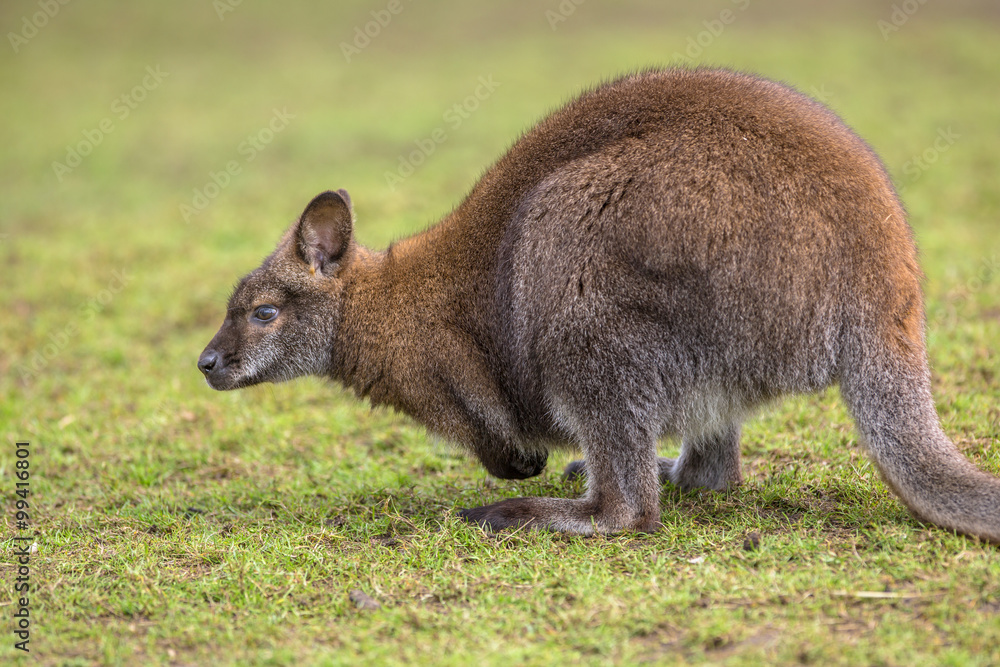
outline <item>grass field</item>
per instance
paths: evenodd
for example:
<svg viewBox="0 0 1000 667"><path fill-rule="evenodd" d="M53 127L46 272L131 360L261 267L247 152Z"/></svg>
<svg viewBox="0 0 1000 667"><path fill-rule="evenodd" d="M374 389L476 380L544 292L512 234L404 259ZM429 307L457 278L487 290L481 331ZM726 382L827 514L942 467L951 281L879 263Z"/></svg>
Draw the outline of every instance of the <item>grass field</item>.
<svg viewBox="0 0 1000 667"><path fill-rule="evenodd" d="M723 64L785 81L827 102L882 155L908 207L927 275L928 339L938 409L946 431L978 466L1000 475L1000 146L1000 14L987 3L827 3L805 12L801 3L748 0L694 3L542 3L426 2L250 3L233 0L130 3L93 2L6 2L0 10L7 43L0 51L0 174L4 185L0 205L0 480L4 501L0 563L0 660L46 665L521 664L759 664L988 665L1000 663L1000 559L996 548L916 522L877 478L836 391L784 401L744 428L745 486L729 494L662 492L662 532L586 539L525 532L489 535L456 519L456 509L520 494L574 496L581 488L558 477L570 454L554 456L542 477L517 483L490 480L476 463L398 414L371 410L336 387L310 379L227 394L210 391L194 364L221 321L230 285L260 261L309 198L326 188L348 188L354 200L360 242L376 247L431 224L458 202L484 168L525 128L585 86L630 69L680 62ZM30 655L14 648L18 538L30 536ZM15 525L16 441L30 441L29 529Z"/></svg>

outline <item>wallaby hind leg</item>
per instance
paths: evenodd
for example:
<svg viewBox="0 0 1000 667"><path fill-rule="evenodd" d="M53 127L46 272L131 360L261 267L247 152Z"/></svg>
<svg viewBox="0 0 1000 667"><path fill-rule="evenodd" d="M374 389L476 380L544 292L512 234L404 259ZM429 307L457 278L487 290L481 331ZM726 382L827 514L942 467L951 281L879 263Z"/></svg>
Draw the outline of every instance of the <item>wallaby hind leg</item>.
<svg viewBox="0 0 1000 667"><path fill-rule="evenodd" d="M661 480L669 481L685 490L700 488L722 491L740 485L742 481L740 462L740 425L733 422L718 432L684 437L679 456L667 470L665 463L671 459L662 459L660 468Z"/></svg>
<svg viewBox="0 0 1000 667"><path fill-rule="evenodd" d="M472 509L462 510L459 516L493 530L522 526L580 534L611 533L623 530L650 532L659 527L659 489L655 436L643 433L614 432L610 430L581 437L588 472L586 494L580 499L533 498L515 498Z"/></svg>
<svg viewBox="0 0 1000 667"><path fill-rule="evenodd" d="M732 424L719 433L709 435L689 436L684 438L680 455L677 459L662 457L657 458L659 480L661 484L673 483L685 490L704 488L715 490L726 490L742 483L739 443L740 429L739 424ZM563 479L570 480L587 475L586 461L576 460L567 465L563 474Z"/></svg>
<svg viewBox="0 0 1000 667"><path fill-rule="evenodd" d="M563 481L572 481L586 477L586 465L583 459L571 461L563 470ZM676 459L664 457L657 457L659 482L663 484L671 482L670 474L673 469Z"/></svg>

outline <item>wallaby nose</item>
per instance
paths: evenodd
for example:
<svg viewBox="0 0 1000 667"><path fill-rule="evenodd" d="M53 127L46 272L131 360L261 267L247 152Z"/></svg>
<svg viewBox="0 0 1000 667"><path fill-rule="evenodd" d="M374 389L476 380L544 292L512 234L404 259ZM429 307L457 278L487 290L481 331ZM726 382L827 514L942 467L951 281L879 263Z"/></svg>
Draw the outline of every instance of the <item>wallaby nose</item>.
<svg viewBox="0 0 1000 667"><path fill-rule="evenodd" d="M211 349L206 349L201 355L198 361L198 367L201 372L207 376L215 367L218 361L218 355L216 351Z"/></svg>

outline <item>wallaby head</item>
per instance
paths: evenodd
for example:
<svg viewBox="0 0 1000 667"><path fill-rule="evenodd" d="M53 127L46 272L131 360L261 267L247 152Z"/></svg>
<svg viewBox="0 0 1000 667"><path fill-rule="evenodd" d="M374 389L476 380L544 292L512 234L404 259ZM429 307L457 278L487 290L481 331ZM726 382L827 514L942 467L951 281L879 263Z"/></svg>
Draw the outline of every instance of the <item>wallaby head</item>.
<svg viewBox="0 0 1000 667"><path fill-rule="evenodd" d="M327 375L340 317L339 296L343 288L343 276L358 252L353 240L353 214L350 198L344 190L324 192L313 199L299 218L284 235L277 248L262 264L239 282L228 301L226 316L222 326L200 356L198 365L210 386L219 390L230 390L267 382L279 382L306 375Z"/></svg>

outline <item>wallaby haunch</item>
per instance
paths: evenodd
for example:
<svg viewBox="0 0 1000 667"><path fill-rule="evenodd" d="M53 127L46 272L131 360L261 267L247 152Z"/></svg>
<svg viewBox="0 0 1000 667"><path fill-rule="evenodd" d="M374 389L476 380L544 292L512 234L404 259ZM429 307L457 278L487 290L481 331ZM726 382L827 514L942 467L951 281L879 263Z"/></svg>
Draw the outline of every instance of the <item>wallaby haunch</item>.
<svg viewBox="0 0 1000 667"><path fill-rule="evenodd" d="M728 70L674 69L630 75L587 92L524 134L440 223L379 253L354 242L352 204L345 191L325 192L313 199L261 266L242 279L229 301L225 321L197 363L211 387L225 390L312 374L336 379L377 404L389 404L475 453L490 473L502 478L528 478L543 471L550 446L577 445L585 457L566 472L586 474L586 494L580 499L516 498L461 512L462 517L493 529L524 525L582 534L657 528L661 483L721 490L740 483L740 424L760 405L789 392L815 392L836 382L885 481L917 516L944 527L1000 543L1000 480L975 468L943 433L934 409L925 350L921 277L910 227L886 171L872 150L825 107L782 85ZM677 459L657 458L657 439L679 435L683 442Z"/></svg>

